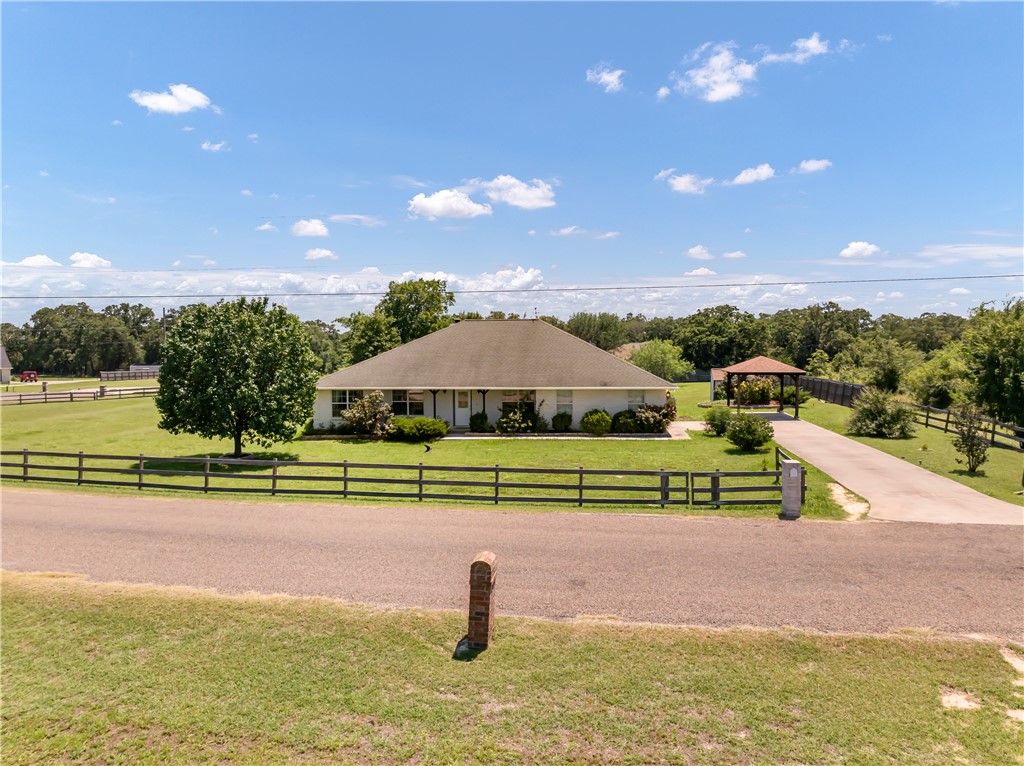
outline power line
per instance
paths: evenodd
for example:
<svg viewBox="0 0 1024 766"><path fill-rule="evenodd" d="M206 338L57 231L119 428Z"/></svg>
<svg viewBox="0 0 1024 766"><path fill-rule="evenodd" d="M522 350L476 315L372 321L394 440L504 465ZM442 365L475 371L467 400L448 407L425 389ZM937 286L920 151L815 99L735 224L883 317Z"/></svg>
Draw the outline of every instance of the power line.
<svg viewBox="0 0 1024 766"><path fill-rule="evenodd" d="M688 290L741 287L767 287L797 285L831 285L949 281L992 279L1024 278L1024 274L990 274L976 275L819 280L798 280L670 285L595 286L587 287L536 287L450 290L456 295L510 294L519 293L566 293L623 291ZM263 292L257 291L246 293L190 293L75 295L3 295L0 300L78 300L121 299L163 299L265 297L284 298L307 297L349 297L382 296L387 294L387 290L342 292Z"/></svg>

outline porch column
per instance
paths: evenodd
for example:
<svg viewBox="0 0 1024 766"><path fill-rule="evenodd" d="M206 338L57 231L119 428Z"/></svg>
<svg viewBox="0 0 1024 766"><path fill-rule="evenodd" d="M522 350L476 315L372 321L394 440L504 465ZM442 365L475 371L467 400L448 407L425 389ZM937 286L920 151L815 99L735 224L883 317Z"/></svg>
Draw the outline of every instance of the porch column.
<svg viewBox="0 0 1024 766"><path fill-rule="evenodd" d="M482 405L481 409L486 415L486 396L489 390L487 389L478 389L477 392L481 394L482 398Z"/></svg>
<svg viewBox="0 0 1024 766"><path fill-rule="evenodd" d="M433 406L432 417L437 420L437 402L436 398L439 391L438 389L431 389L428 391L432 394L433 402Z"/></svg>

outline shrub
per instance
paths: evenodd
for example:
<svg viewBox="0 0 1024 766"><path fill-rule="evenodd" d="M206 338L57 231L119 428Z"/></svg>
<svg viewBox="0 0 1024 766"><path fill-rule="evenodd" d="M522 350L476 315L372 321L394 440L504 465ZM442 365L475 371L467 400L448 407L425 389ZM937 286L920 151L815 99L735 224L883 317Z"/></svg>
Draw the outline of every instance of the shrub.
<svg viewBox="0 0 1024 766"><path fill-rule="evenodd" d="M675 420L677 416L677 404L674 396L670 393L666 393L666 403L664 406L664 412L668 422L671 422Z"/></svg>
<svg viewBox="0 0 1024 766"><path fill-rule="evenodd" d="M552 430L556 432L567 432L571 429L572 423L572 415L568 413L559 413L554 415L551 421Z"/></svg>
<svg viewBox="0 0 1024 766"><path fill-rule="evenodd" d="M764 445L771 441L774 436L774 430L770 422L760 417L750 414L741 414L733 417L725 432L725 438L740 449L746 451L751 451Z"/></svg>
<svg viewBox="0 0 1024 766"><path fill-rule="evenodd" d="M391 421L393 429L387 437L392 440L419 443L441 438L447 434L448 426L446 422L438 419L425 417L398 417Z"/></svg>
<svg viewBox="0 0 1024 766"><path fill-rule="evenodd" d="M470 421L470 428L471 432L486 433L494 432L495 428L490 422L486 412L481 411L471 414Z"/></svg>
<svg viewBox="0 0 1024 766"><path fill-rule="evenodd" d="M799 403L803 404L811 398L810 392L804 389L791 386L787 386L782 389L781 400L783 404L792 405L796 403L796 397L799 396ZM780 389L777 385L772 387L771 400L780 401Z"/></svg>
<svg viewBox="0 0 1024 766"><path fill-rule="evenodd" d="M954 410L956 436L953 441L954 449L964 456L964 460L956 459L957 464L966 464L969 473L975 473L979 467L987 461L987 452L989 448L989 442L985 435L985 428L980 409L975 405L966 405Z"/></svg>
<svg viewBox="0 0 1024 766"><path fill-rule="evenodd" d="M734 416L733 411L726 407L712 406L705 416L705 425L704 429L705 433L721 436L725 434Z"/></svg>
<svg viewBox="0 0 1024 766"><path fill-rule="evenodd" d="M530 432L534 430L535 422L532 413L520 407L517 407L509 410L506 414L499 418L496 424L496 430L502 434L514 434Z"/></svg>
<svg viewBox="0 0 1024 766"><path fill-rule="evenodd" d="M637 420L636 414L631 410L627 409L616 413L611 420L611 433L617 433L630 434L642 432Z"/></svg>
<svg viewBox="0 0 1024 766"><path fill-rule="evenodd" d="M771 401L772 391L772 385L770 379L755 377L743 381L739 386L739 399L741 403L754 405L763 404L767 404Z"/></svg>
<svg viewBox="0 0 1024 766"><path fill-rule="evenodd" d="M333 423L323 427L314 427L312 419L304 430L304 435L351 435L355 433L352 424L346 420L342 419L337 423Z"/></svg>
<svg viewBox="0 0 1024 766"><path fill-rule="evenodd" d="M343 412L342 416L351 426L354 433L376 437L385 437L392 429L391 421L393 414L390 405L386 403L382 391L376 390L356 401L351 407Z"/></svg>
<svg viewBox="0 0 1024 766"><path fill-rule="evenodd" d="M915 432L914 413L911 407L895 398L893 394L873 387L866 387L853 403L853 411L847 423L848 430L851 434L863 436L874 436L888 438L907 438Z"/></svg>
<svg viewBox="0 0 1024 766"><path fill-rule="evenodd" d="M612 420L608 413L602 409L592 409L583 415L580 426L582 431L588 433L599 436L606 435L611 430Z"/></svg>
<svg viewBox="0 0 1024 766"><path fill-rule="evenodd" d="M654 405L647 405L635 411L635 418L639 431L643 433L650 433L654 434L663 432L672 419L668 417L668 413L667 408Z"/></svg>

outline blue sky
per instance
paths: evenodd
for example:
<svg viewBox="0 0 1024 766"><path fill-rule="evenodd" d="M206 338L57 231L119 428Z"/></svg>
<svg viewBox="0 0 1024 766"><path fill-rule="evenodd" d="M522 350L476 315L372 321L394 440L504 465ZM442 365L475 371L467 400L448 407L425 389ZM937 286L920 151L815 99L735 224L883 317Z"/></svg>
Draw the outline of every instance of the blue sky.
<svg viewBox="0 0 1024 766"><path fill-rule="evenodd" d="M3 318L20 324L38 307L88 298L96 308L125 299L157 308L195 302L195 295L271 294L305 319L332 319L376 304L378 292L392 279L439 275L458 291L531 289L535 292L467 292L457 296L457 309L556 314L602 310L678 316L724 302L757 313L830 300L880 313L954 312L1021 294L1024 226L1024 5L1017 3L660 3L361 4L347 3L4 3L2 13ZM627 287L632 290L537 292L538 288Z"/></svg>

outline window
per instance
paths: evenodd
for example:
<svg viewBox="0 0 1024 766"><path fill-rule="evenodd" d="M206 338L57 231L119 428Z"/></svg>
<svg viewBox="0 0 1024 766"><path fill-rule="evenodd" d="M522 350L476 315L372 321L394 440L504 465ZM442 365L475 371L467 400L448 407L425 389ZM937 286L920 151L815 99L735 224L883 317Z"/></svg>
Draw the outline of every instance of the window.
<svg viewBox="0 0 1024 766"><path fill-rule="evenodd" d="M404 416L422 416L424 412L423 390L392 390L392 410L395 415Z"/></svg>
<svg viewBox="0 0 1024 766"><path fill-rule="evenodd" d="M572 416L572 412L573 398L571 390L558 390L557 393L556 410L556 414L567 414Z"/></svg>
<svg viewBox="0 0 1024 766"><path fill-rule="evenodd" d="M363 394L362 390L334 390L332 393L332 418L340 418L345 410L349 409L356 401L362 398Z"/></svg>
<svg viewBox="0 0 1024 766"><path fill-rule="evenodd" d="M503 390L501 410L503 415L508 414L511 410L520 409L531 413L535 411L535 391L531 390Z"/></svg>
<svg viewBox="0 0 1024 766"><path fill-rule="evenodd" d="M645 395L643 390L631 390L627 392L627 409L634 411L644 406L645 402Z"/></svg>

